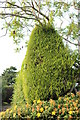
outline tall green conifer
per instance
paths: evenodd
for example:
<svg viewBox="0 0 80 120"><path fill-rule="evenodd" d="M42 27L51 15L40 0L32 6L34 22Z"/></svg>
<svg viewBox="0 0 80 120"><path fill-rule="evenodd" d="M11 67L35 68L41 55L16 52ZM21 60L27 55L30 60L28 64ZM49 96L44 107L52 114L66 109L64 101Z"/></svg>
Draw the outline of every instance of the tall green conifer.
<svg viewBox="0 0 80 120"><path fill-rule="evenodd" d="M47 99L58 97L68 91L71 87L74 82L75 78L74 74L74 70L72 67L75 61L75 58L73 53L70 53L70 50L66 47L64 45L62 39L55 29L52 26L48 25L45 25L41 26L36 26L33 30L31 34L28 46L26 55L22 65L22 68L17 80L16 84L14 93L13 98L13 102L15 102L14 97L15 98L18 99L20 102L20 100L17 96L21 97L20 94L16 94L16 92L15 92L18 88L18 93L20 92L24 93L22 95L25 101L29 103L31 103L34 99L49 100ZM18 87L21 83L21 89ZM19 103L17 100L16 102Z"/></svg>

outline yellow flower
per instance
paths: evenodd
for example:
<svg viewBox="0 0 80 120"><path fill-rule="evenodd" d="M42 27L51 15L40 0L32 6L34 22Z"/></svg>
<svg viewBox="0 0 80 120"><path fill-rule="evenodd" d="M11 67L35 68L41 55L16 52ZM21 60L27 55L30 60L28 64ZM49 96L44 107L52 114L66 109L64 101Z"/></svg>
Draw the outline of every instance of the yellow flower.
<svg viewBox="0 0 80 120"><path fill-rule="evenodd" d="M65 111L65 107L62 107L62 112L64 115Z"/></svg>
<svg viewBox="0 0 80 120"><path fill-rule="evenodd" d="M41 106L40 111L43 112L43 108Z"/></svg>
<svg viewBox="0 0 80 120"><path fill-rule="evenodd" d="M78 103L78 100L76 100L76 103Z"/></svg>
<svg viewBox="0 0 80 120"><path fill-rule="evenodd" d="M39 106L36 106L37 110L38 112L40 108L39 107Z"/></svg>
<svg viewBox="0 0 80 120"><path fill-rule="evenodd" d="M37 117L39 118L40 117L40 113L37 113Z"/></svg>
<svg viewBox="0 0 80 120"><path fill-rule="evenodd" d="M39 104L41 102L40 99L36 102Z"/></svg>
<svg viewBox="0 0 80 120"><path fill-rule="evenodd" d="M1 112L0 115L1 116L5 114L5 112Z"/></svg>
<svg viewBox="0 0 80 120"><path fill-rule="evenodd" d="M67 102L66 104L63 105L67 107L68 107L68 106Z"/></svg>
<svg viewBox="0 0 80 120"><path fill-rule="evenodd" d="M75 108L77 105L74 101L73 104Z"/></svg>
<svg viewBox="0 0 80 120"><path fill-rule="evenodd" d="M18 115L20 116L21 112L21 109L19 107L17 110Z"/></svg>
<svg viewBox="0 0 80 120"><path fill-rule="evenodd" d="M49 106L45 106L45 111L48 107Z"/></svg>
<svg viewBox="0 0 80 120"><path fill-rule="evenodd" d="M72 92L71 95L73 98L75 96Z"/></svg>
<svg viewBox="0 0 80 120"><path fill-rule="evenodd" d="M69 118L72 119L73 118L70 114Z"/></svg>
<svg viewBox="0 0 80 120"><path fill-rule="evenodd" d="M69 111L70 116L72 113L73 115L73 111Z"/></svg>
<svg viewBox="0 0 80 120"><path fill-rule="evenodd" d="M74 110L72 109L74 108L70 107L70 111Z"/></svg>
<svg viewBox="0 0 80 120"><path fill-rule="evenodd" d="M53 100L51 98L49 102L52 104L53 102Z"/></svg>
<svg viewBox="0 0 80 120"><path fill-rule="evenodd" d="M21 113L19 110L18 113L19 117Z"/></svg>
<svg viewBox="0 0 80 120"><path fill-rule="evenodd" d="M53 104L55 107L55 103L56 104L54 100L53 99Z"/></svg>
<svg viewBox="0 0 80 120"><path fill-rule="evenodd" d="M49 101L52 106L52 103L55 107L55 101L51 99L49 100L51 101Z"/></svg>
<svg viewBox="0 0 80 120"><path fill-rule="evenodd" d="M32 108L32 112L34 112L34 110L36 109Z"/></svg>
<svg viewBox="0 0 80 120"><path fill-rule="evenodd" d="M68 101L69 99L67 96L66 100Z"/></svg>
<svg viewBox="0 0 80 120"><path fill-rule="evenodd" d="M57 120L60 120L60 116L57 116Z"/></svg>
<svg viewBox="0 0 80 120"><path fill-rule="evenodd" d="M55 111L52 111L52 115L55 115Z"/></svg>
<svg viewBox="0 0 80 120"><path fill-rule="evenodd" d="M59 111L59 114L61 114L61 108Z"/></svg>
<svg viewBox="0 0 80 120"><path fill-rule="evenodd" d="M35 103L37 101L35 100L32 102Z"/></svg>
<svg viewBox="0 0 80 120"><path fill-rule="evenodd" d="M9 109L7 109L6 111L8 114L9 110Z"/></svg>
<svg viewBox="0 0 80 120"><path fill-rule="evenodd" d="M60 96L58 100L61 101L61 97Z"/></svg>
<svg viewBox="0 0 80 120"><path fill-rule="evenodd" d="M12 113L12 110L9 112Z"/></svg>
<svg viewBox="0 0 80 120"><path fill-rule="evenodd" d="M43 102L41 100L40 105L41 106Z"/></svg>
<svg viewBox="0 0 80 120"><path fill-rule="evenodd" d="M69 100L68 96L67 98L64 98L64 101L69 101Z"/></svg>
<svg viewBox="0 0 80 120"><path fill-rule="evenodd" d="M58 106L59 110L61 106L60 107L60 103Z"/></svg>
<svg viewBox="0 0 80 120"><path fill-rule="evenodd" d="M57 110L55 107L54 109L55 113Z"/></svg>
<svg viewBox="0 0 80 120"><path fill-rule="evenodd" d="M75 107L76 110L78 110L78 107Z"/></svg>
<svg viewBox="0 0 80 120"><path fill-rule="evenodd" d="M29 106L28 102L26 105L27 109Z"/></svg>
<svg viewBox="0 0 80 120"><path fill-rule="evenodd" d="M14 107L14 110L16 110L17 106L16 104Z"/></svg>
<svg viewBox="0 0 80 120"><path fill-rule="evenodd" d="M13 116L14 118L16 115L16 113L14 113Z"/></svg>

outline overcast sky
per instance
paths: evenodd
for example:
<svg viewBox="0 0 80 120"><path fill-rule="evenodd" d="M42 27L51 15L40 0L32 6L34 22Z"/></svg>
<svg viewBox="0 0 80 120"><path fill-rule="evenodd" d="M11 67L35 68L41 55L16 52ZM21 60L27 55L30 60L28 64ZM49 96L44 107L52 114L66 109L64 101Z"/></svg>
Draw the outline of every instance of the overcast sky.
<svg viewBox="0 0 80 120"><path fill-rule="evenodd" d="M27 49L23 49L20 53L15 53L15 49L14 51L15 47L11 38L10 39L8 35L4 37L1 37L0 40L0 76L2 74L5 69L11 67L9 66L14 66L19 70L20 70L22 62L25 56L26 50Z"/></svg>

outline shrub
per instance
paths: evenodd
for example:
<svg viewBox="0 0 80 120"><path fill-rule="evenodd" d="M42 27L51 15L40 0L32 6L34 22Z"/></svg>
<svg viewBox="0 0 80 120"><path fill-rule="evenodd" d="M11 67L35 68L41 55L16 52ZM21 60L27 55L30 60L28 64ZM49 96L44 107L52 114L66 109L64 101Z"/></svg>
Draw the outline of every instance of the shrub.
<svg viewBox="0 0 80 120"><path fill-rule="evenodd" d="M4 103L5 102L10 103L12 98L13 91L13 87L11 86L5 86L2 90L2 102Z"/></svg>
<svg viewBox="0 0 80 120"><path fill-rule="evenodd" d="M24 96L24 100L30 103L35 99L37 100L39 99L43 100L47 100L51 98L57 98L62 94L63 94L69 90L74 82L75 78L74 77L74 71L72 68L73 65L75 61L75 57L73 53L72 54L68 48L64 46L62 39L57 32L52 26L46 25L43 26L36 26L33 30L31 34L30 39L28 46L26 55L22 65L20 76L20 80L22 88L23 96ZM15 96L16 92L14 95Z"/></svg>

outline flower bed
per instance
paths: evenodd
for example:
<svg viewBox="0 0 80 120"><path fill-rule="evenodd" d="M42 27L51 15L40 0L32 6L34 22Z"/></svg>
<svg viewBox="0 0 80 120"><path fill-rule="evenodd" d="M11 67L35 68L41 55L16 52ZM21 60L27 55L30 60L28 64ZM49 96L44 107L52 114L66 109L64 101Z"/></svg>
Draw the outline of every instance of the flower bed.
<svg viewBox="0 0 80 120"><path fill-rule="evenodd" d="M16 105L15 106L11 108L6 110L5 112L1 112L0 115L1 118L4 119L8 118L11 119L9 118L13 119L17 118L17 120L20 119L20 120L23 119L23 120L26 119L51 119L55 120L60 119L58 120L66 119L64 120L73 119L78 120L80 116L80 92L77 92L77 93L75 96L72 92L71 95L67 95L64 97L59 97L58 100L54 100L50 99L49 101L45 101L37 100L39 101L34 100L32 105L27 104L23 107L24 106L20 107Z"/></svg>

